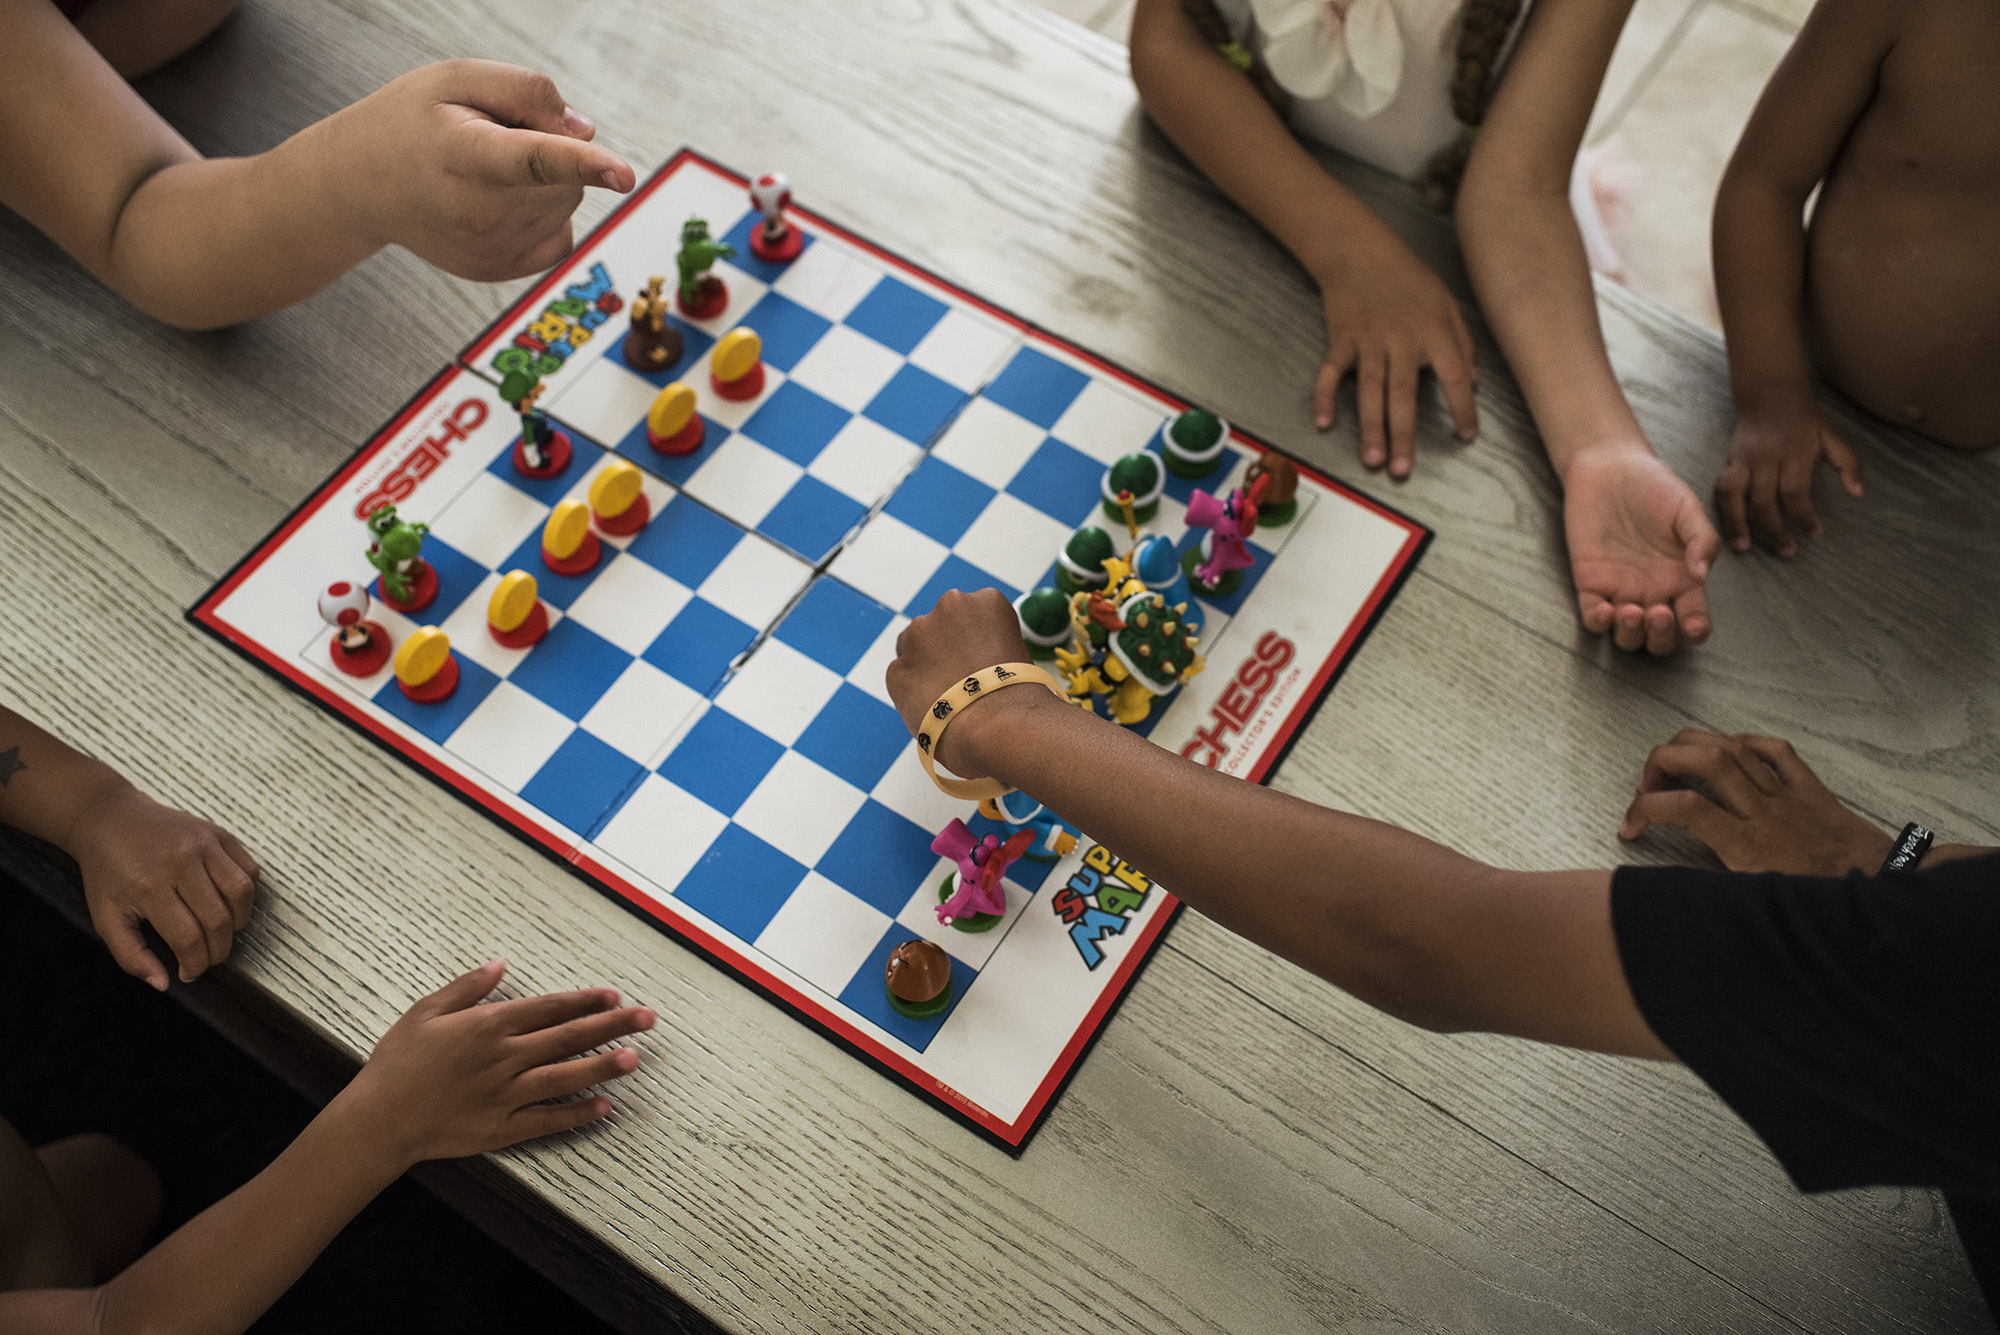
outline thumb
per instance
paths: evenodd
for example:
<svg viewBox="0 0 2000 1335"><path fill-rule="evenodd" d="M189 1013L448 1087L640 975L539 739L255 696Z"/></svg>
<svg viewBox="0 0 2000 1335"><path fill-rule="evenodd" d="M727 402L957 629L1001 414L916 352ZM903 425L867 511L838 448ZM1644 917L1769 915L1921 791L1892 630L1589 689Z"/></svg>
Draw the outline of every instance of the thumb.
<svg viewBox="0 0 2000 1335"><path fill-rule="evenodd" d="M602 147L560 134L507 126L487 120L471 120L477 165L490 183L499 186L600 186L622 193L633 189L637 173L620 156Z"/></svg>
<svg viewBox="0 0 2000 1335"><path fill-rule="evenodd" d="M1721 539L1700 502L1690 490L1683 497L1674 519L1673 527L1674 537L1684 545L1684 560L1691 575L1698 581L1704 580L1714 559L1720 549Z"/></svg>
<svg viewBox="0 0 2000 1335"><path fill-rule="evenodd" d="M1833 431L1823 427L1820 432L1822 457L1837 470L1845 488L1852 496L1859 497L1863 494L1862 479L1862 464L1858 456L1842 437Z"/></svg>
<svg viewBox="0 0 2000 1335"><path fill-rule="evenodd" d="M421 1009L429 1014L448 1014L471 1008L492 992L504 974L507 965L502 961L494 959L456 978L442 988L422 999L410 1009L414 1011Z"/></svg>
<svg viewBox="0 0 2000 1335"><path fill-rule="evenodd" d="M107 949L121 969L128 974L145 982L156 990L164 992L169 987L170 976L158 958L146 945L137 925L139 916L135 913L108 911L92 914L93 924Z"/></svg>

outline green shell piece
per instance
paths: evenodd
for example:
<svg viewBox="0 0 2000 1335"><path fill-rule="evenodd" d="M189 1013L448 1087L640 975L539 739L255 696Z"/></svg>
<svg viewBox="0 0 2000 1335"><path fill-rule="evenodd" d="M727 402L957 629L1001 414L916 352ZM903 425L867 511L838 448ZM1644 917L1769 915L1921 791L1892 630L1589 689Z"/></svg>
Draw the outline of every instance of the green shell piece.
<svg viewBox="0 0 2000 1335"><path fill-rule="evenodd" d="M1046 637L1066 631L1069 625L1068 599L1055 588L1041 587L1022 598L1018 611L1021 622L1035 635Z"/></svg>
<svg viewBox="0 0 2000 1335"><path fill-rule="evenodd" d="M1169 430L1169 437L1176 446L1192 454L1201 454L1214 446L1222 433L1222 422L1214 413L1199 409L1192 409L1178 414Z"/></svg>
<svg viewBox="0 0 2000 1335"><path fill-rule="evenodd" d="M1146 498L1161 482L1161 465L1157 456L1147 452L1135 452L1122 457L1111 466L1108 479L1108 487L1111 492L1128 491L1135 497Z"/></svg>
<svg viewBox="0 0 2000 1335"><path fill-rule="evenodd" d="M1116 548L1108 533L1100 527L1090 525L1079 529L1066 543L1064 551L1072 562L1085 570L1094 571L1101 570L1102 562L1116 555Z"/></svg>

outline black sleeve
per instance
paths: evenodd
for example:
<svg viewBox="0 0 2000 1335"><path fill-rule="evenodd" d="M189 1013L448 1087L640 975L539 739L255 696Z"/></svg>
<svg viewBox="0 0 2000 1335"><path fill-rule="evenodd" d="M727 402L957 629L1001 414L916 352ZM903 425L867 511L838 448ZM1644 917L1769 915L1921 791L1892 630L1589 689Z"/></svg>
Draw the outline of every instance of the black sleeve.
<svg viewBox="0 0 2000 1335"><path fill-rule="evenodd" d="M1622 868L1613 876L1612 911L1619 952L1635 999L1654 1032L1761 1136L1802 1191L1869 1185L1925 1186L1986 1197L2000 1195L2000 905L2000 854L1905 873L1832 879L1726 873L1687 868Z"/></svg>

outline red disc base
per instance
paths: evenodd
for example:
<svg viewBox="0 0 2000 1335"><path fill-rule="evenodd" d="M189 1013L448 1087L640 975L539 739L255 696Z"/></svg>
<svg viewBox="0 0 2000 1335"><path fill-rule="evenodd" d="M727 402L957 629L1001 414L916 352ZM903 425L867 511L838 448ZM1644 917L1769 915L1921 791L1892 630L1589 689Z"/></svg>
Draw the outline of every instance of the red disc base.
<svg viewBox="0 0 2000 1335"><path fill-rule="evenodd" d="M683 314L694 320L708 319L721 314L728 304L728 289L723 279L712 274L700 280L697 289L697 299L692 303L687 303L676 289L676 304Z"/></svg>
<svg viewBox="0 0 2000 1335"><path fill-rule="evenodd" d="M427 607L435 600L438 593L439 583L435 569L419 557L415 561L407 575L410 585L410 595L407 599L399 600L390 597L385 589L381 590L381 601L392 609L405 613L417 612Z"/></svg>
<svg viewBox="0 0 2000 1335"><path fill-rule="evenodd" d="M344 648L337 633L329 643L330 655L336 668L349 675L360 677L372 676L388 661L391 651L390 637L382 626L371 621L362 623L370 637L363 648L351 652Z"/></svg>
<svg viewBox="0 0 2000 1335"><path fill-rule="evenodd" d="M715 393L726 400L745 401L756 397L763 390L766 378L764 365L760 360L750 371L734 380L724 381L711 372L711 386Z"/></svg>
<svg viewBox="0 0 2000 1335"><path fill-rule="evenodd" d="M803 237L798 227L787 224L783 233L774 241L767 238L766 225L760 224L752 229L750 237L750 248L755 257L765 262L782 263L797 258L803 247Z"/></svg>
<svg viewBox="0 0 2000 1335"><path fill-rule="evenodd" d="M524 442L517 440L512 453L512 463L516 470L523 475L533 478L548 478L561 473L570 463L573 452L572 442L565 432L553 431L543 447L545 466L537 470L528 466Z"/></svg>
<svg viewBox="0 0 2000 1335"><path fill-rule="evenodd" d="M651 516L649 500L642 491L626 510L616 515L606 517L593 511L593 518L598 529L605 534L613 536L630 536L645 526Z"/></svg>
<svg viewBox="0 0 2000 1335"><path fill-rule="evenodd" d="M669 437L658 437L648 428L648 441L652 448L661 455L682 456L693 453L701 447L705 438L705 423L697 413L682 430Z"/></svg>
<svg viewBox="0 0 2000 1335"><path fill-rule="evenodd" d="M411 700L418 703L436 703L450 696L459 685L460 672L456 657L448 657L441 669L428 680L414 687L398 679L399 689Z"/></svg>
<svg viewBox="0 0 2000 1335"><path fill-rule="evenodd" d="M513 630L503 631L489 623L488 629L493 639L502 646L512 649L526 648L541 641L547 633L549 625L546 606L538 600L527 618Z"/></svg>
<svg viewBox="0 0 2000 1335"><path fill-rule="evenodd" d="M582 574L593 568L601 556L601 543L596 533L586 530L584 539L575 551L568 557L556 557L544 546L541 552L542 558L550 570L558 574L573 576Z"/></svg>

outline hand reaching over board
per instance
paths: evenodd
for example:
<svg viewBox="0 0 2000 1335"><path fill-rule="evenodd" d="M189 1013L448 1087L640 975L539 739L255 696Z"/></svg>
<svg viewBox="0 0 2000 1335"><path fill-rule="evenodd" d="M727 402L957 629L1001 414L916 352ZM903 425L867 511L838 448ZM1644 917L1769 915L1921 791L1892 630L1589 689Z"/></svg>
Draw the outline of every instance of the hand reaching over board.
<svg viewBox="0 0 2000 1335"><path fill-rule="evenodd" d="M1024 661L1028 656L1014 607L996 588L969 592L946 590L932 611L913 620L896 639L897 656L887 668L886 687L907 727L915 734L925 709L956 682L994 664ZM1045 703L1041 690L1001 691L982 701L943 735L936 761L964 778L984 777L973 769L959 768L970 750L968 733L981 729L983 720L1032 704Z"/></svg>

